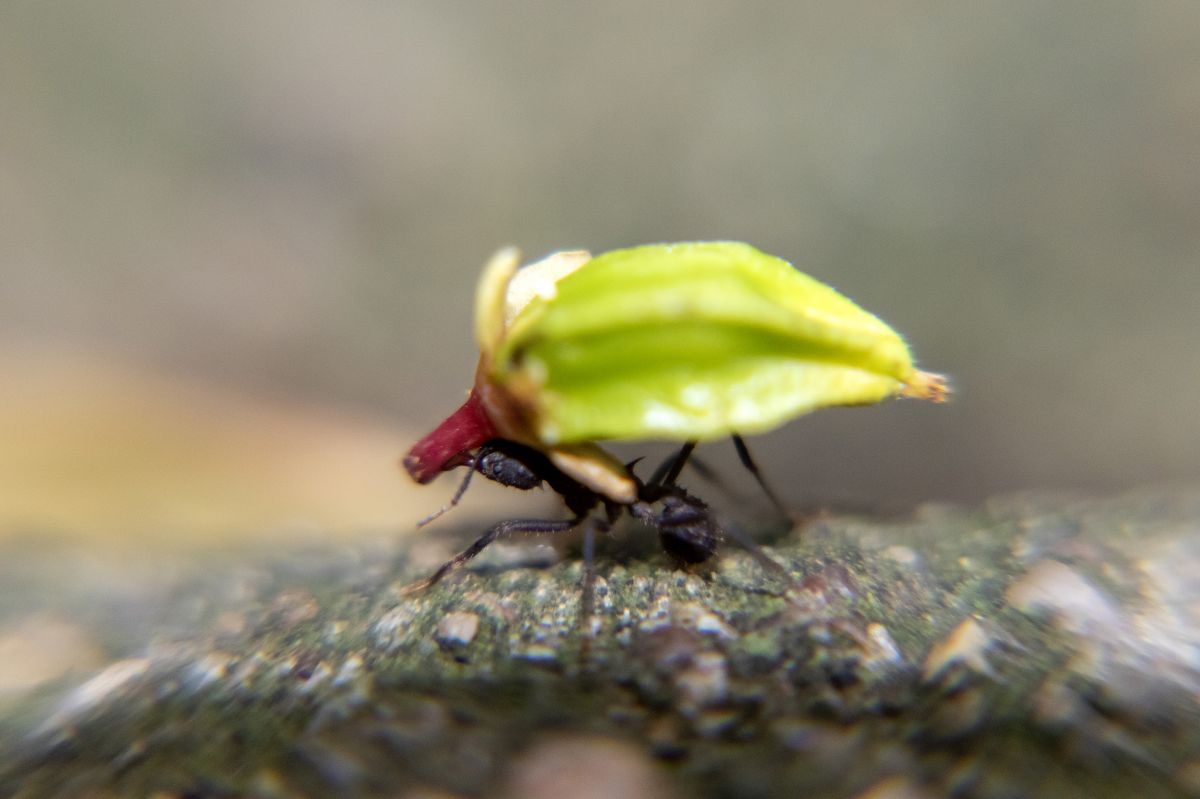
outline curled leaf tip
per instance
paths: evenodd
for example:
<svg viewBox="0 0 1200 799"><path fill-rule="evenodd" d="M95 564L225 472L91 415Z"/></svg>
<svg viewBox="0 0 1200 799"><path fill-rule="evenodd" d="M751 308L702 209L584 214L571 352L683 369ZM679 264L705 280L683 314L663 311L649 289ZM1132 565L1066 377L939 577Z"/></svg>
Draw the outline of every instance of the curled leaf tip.
<svg viewBox="0 0 1200 799"><path fill-rule="evenodd" d="M928 400L937 403L947 402L952 392L946 376L929 372L917 371L898 394L903 397Z"/></svg>

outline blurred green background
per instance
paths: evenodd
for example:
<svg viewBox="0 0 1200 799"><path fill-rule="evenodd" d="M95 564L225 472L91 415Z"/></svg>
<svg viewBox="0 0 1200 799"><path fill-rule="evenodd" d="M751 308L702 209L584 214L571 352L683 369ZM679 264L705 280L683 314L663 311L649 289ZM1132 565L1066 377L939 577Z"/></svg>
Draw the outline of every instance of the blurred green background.
<svg viewBox="0 0 1200 799"><path fill-rule="evenodd" d="M1200 346L1200 5L1193 2L735 3L662 2L464 4L450 2L52 3L11 0L0 5L0 429L4 433L0 525L232 527L303 523L386 524L433 509L450 489L409 491L394 458L458 404L475 366L468 311L480 264L500 244L518 244L530 257L560 248L604 249L653 241L730 238L748 241L832 284L906 334L923 367L952 374L959 394L951 407L909 403L822 412L753 442L792 502L854 497L883 502L966 501L1017 488L1112 488L1200 475Z"/></svg>

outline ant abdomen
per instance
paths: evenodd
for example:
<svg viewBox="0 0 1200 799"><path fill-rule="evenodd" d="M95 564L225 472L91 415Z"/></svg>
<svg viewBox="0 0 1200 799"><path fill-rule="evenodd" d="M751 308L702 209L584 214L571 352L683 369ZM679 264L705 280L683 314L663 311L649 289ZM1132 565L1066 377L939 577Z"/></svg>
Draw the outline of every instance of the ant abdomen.
<svg viewBox="0 0 1200 799"><path fill-rule="evenodd" d="M713 556L721 544L721 536L707 504L679 488L674 488L651 502L643 501L635 503L630 509L631 513L642 522L657 529L662 547L673 559L686 564L695 564L705 562Z"/></svg>

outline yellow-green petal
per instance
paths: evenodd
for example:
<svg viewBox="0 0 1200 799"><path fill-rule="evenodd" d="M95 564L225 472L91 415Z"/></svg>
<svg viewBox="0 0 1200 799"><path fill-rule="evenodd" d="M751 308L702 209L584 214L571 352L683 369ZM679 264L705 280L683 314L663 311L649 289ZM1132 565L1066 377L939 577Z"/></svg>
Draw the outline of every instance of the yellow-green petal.
<svg viewBox="0 0 1200 799"><path fill-rule="evenodd" d="M506 296L508 287L519 265L520 255L516 248L506 247L497 251L485 265L482 276L477 283L475 301L475 335L477 344L482 354L487 356L497 349L503 339L507 322L506 317Z"/></svg>

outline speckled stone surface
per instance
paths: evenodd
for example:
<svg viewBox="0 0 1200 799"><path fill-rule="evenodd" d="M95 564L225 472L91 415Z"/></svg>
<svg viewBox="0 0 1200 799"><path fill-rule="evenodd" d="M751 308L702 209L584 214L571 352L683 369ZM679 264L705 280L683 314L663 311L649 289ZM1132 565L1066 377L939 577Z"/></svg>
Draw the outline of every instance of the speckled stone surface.
<svg viewBox="0 0 1200 799"><path fill-rule="evenodd" d="M767 550L796 578L791 586L731 544L707 570L680 572L659 554L605 554L599 561L595 618L586 626L578 621L581 567L573 555L548 566L544 550L507 549L415 597L398 592L474 532L451 527L396 545L380 541L284 553L240 552L179 559L163 554L132 562L35 542L5 548L0 570L0 795L9 796L553 796L797 796L863 797L1200 796L1200 489L1145 489L1109 498L1010 496L974 509L929 506L900 521L832 515L768 540Z"/></svg>

